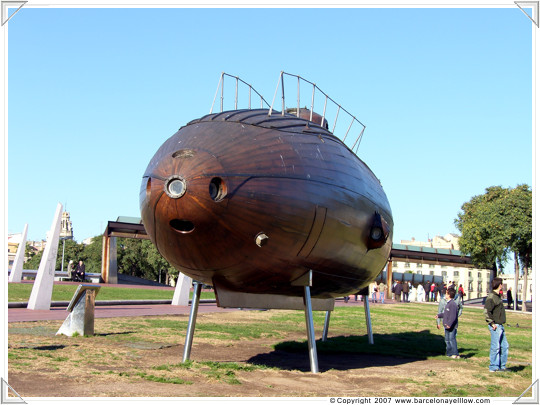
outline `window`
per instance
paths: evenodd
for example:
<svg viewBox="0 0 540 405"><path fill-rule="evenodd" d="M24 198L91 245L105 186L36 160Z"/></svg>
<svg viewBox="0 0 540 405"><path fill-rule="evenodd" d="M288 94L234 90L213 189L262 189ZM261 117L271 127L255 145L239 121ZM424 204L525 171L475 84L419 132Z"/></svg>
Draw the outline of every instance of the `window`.
<svg viewBox="0 0 540 405"><path fill-rule="evenodd" d="M447 271L443 271L441 272L443 277L446 277L447 275Z"/></svg>
<svg viewBox="0 0 540 405"><path fill-rule="evenodd" d="M423 264L421 263L417 263L416 266L418 268L422 268L423 266Z"/></svg>
<svg viewBox="0 0 540 405"><path fill-rule="evenodd" d="M470 270L468 273L469 278L470 277L472 277L472 273Z"/></svg>
<svg viewBox="0 0 540 405"><path fill-rule="evenodd" d="M430 271L429 273L430 275L434 275L434 271Z"/></svg>
<svg viewBox="0 0 540 405"><path fill-rule="evenodd" d="M410 268L410 263L408 262L406 262L404 267L406 268Z"/></svg>
<svg viewBox="0 0 540 405"><path fill-rule="evenodd" d="M480 279L482 278L482 273L480 272L479 271L477 275L479 280Z"/></svg>
<svg viewBox="0 0 540 405"><path fill-rule="evenodd" d="M468 291L472 291L473 289L473 282L469 282L468 289Z"/></svg>
<svg viewBox="0 0 540 405"><path fill-rule="evenodd" d="M454 277L459 278L459 271L454 271Z"/></svg>
<svg viewBox="0 0 540 405"><path fill-rule="evenodd" d="M433 264L429 264L429 268L435 268L435 265Z"/></svg>
<svg viewBox="0 0 540 405"><path fill-rule="evenodd" d="M481 293L482 291L482 283L480 280L478 283L478 293Z"/></svg>

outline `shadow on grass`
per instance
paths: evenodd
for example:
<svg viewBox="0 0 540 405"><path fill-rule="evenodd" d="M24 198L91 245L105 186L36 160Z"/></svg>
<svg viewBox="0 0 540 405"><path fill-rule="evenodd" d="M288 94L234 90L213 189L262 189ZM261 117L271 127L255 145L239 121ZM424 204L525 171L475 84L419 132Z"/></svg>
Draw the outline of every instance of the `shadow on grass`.
<svg viewBox="0 0 540 405"><path fill-rule="evenodd" d="M50 345L48 346L41 346L33 347L34 350L53 351L61 349L63 349L67 346L65 345Z"/></svg>
<svg viewBox="0 0 540 405"><path fill-rule="evenodd" d="M372 367L395 366L422 360L426 360L430 357L445 355L445 345L443 336L430 333L428 329L423 331L407 332L392 334L374 334L374 345L369 345L367 336L339 336L328 338L326 342L317 339L317 353L320 371L327 371L331 369L343 370ZM248 360L249 363L289 370L310 371L308 346L307 341L287 341L275 345L273 352L256 355Z"/></svg>
<svg viewBox="0 0 540 405"><path fill-rule="evenodd" d="M119 332L103 333L97 334L99 333L94 334L94 336L106 336L123 335L127 335L137 333L134 331L128 331L124 332Z"/></svg>

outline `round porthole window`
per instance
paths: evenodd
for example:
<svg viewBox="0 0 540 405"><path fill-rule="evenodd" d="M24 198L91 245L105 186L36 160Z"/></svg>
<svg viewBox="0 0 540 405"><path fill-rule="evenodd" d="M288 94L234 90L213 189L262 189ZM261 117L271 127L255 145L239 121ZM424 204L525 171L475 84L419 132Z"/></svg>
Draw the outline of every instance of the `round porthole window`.
<svg viewBox="0 0 540 405"><path fill-rule="evenodd" d="M165 183L165 192L169 197L174 198L179 198L183 196L186 192L187 186L185 179L180 176L175 175L170 177Z"/></svg>
<svg viewBox="0 0 540 405"><path fill-rule="evenodd" d="M218 202L224 199L227 194L227 189L225 183L222 179L218 177L214 177L210 182L209 187L209 193L211 197L214 201Z"/></svg>

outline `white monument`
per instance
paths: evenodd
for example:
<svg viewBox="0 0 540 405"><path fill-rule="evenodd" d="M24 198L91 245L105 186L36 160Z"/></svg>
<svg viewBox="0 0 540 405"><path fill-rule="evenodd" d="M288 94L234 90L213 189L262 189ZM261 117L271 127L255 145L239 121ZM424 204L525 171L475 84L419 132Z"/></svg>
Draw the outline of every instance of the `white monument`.
<svg viewBox="0 0 540 405"><path fill-rule="evenodd" d="M60 228L61 222L62 204L58 203L55 215L49 232L48 232L46 245L38 270L27 308L34 310L38 309L45 310L49 310L51 303L56 261L58 248Z"/></svg>
<svg viewBox="0 0 540 405"><path fill-rule="evenodd" d="M172 305L185 306L189 306L189 296L192 283L192 279L182 273L179 273L179 277L176 286L172 301Z"/></svg>
<svg viewBox="0 0 540 405"><path fill-rule="evenodd" d="M28 224L25 225L17 251L13 265L11 271L9 278L9 282L21 282L24 259L26 247L26 240L27 236Z"/></svg>

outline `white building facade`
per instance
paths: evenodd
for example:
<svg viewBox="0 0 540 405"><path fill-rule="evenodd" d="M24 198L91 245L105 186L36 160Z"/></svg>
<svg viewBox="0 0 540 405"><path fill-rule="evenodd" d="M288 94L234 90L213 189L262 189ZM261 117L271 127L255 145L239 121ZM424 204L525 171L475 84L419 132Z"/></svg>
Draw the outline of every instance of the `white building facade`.
<svg viewBox="0 0 540 405"><path fill-rule="evenodd" d="M416 285L426 279L433 279L437 282L441 281L447 283L455 282L456 286L462 285L468 299L480 298L486 296L489 291L492 274L491 269L478 269L469 264L435 259L430 259L428 255L455 257L464 256L459 250L459 236L451 233L444 236L437 236L427 241L417 241L413 238L409 240L402 240L400 244L396 244L392 247L396 249L409 250L413 252L423 252L429 258L404 258L392 257L392 271L395 280L400 273L405 280L409 279Z"/></svg>

